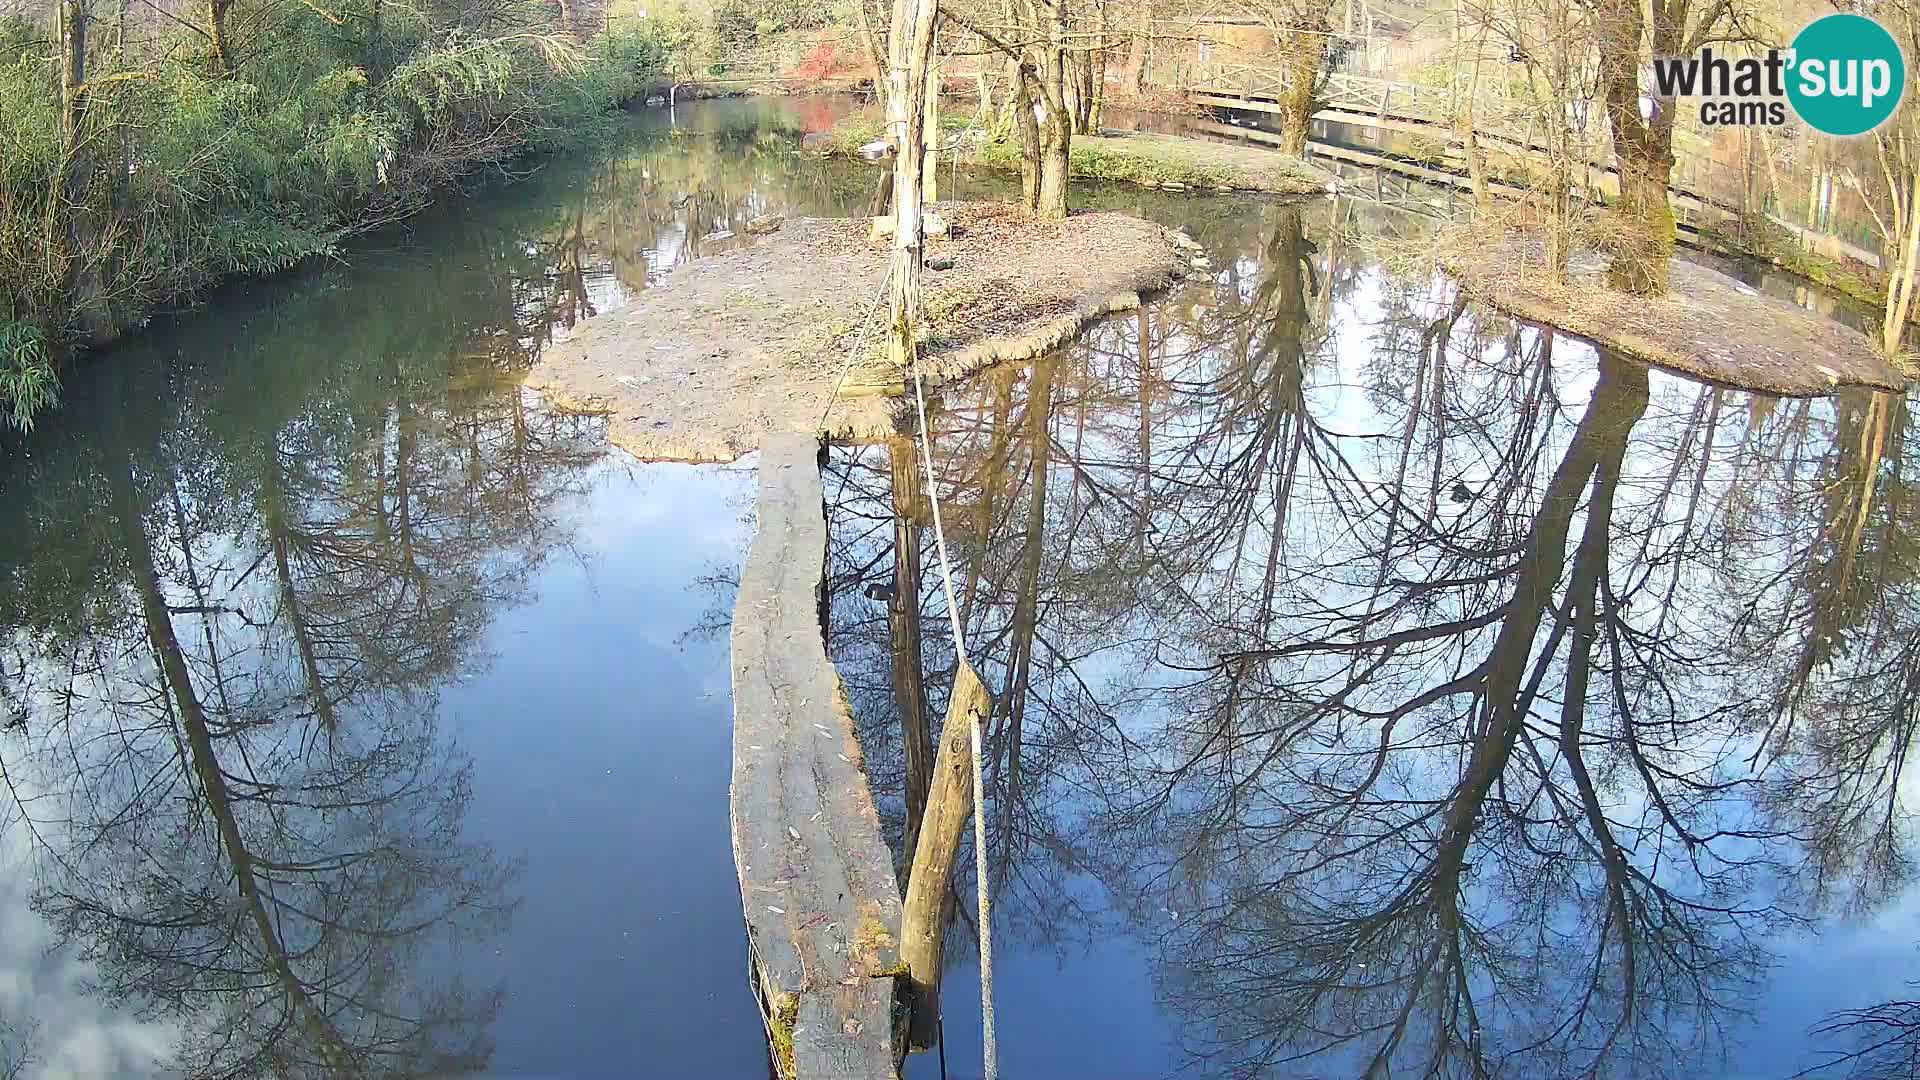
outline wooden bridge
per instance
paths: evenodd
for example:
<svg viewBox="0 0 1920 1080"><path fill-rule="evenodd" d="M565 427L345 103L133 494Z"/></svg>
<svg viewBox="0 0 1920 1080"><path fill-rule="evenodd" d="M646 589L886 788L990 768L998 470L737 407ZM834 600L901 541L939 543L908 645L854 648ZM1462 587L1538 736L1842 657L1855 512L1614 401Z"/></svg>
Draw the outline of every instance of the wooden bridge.
<svg viewBox="0 0 1920 1080"><path fill-rule="evenodd" d="M1337 72L1326 75L1318 96L1323 109L1387 117L1415 119L1430 124L1445 123L1455 107L1454 95L1449 88ZM1246 64L1216 66L1192 91L1197 98L1230 98L1236 107L1246 107L1248 102L1278 102L1290 89L1290 76L1286 69ZM1497 96L1485 94L1492 103Z"/></svg>
<svg viewBox="0 0 1920 1080"><path fill-rule="evenodd" d="M1463 187L1468 181L1466 144L1456 124L1462 99L1453 88L1337 72L1326 75L1319 92L1314 120L1369 127L1439 141L1432 151L1413 155L1347 146L1325 138L1314 140L1313 153L1339 161L1386 169L1429 182ZM1494 125L1475 124L1474 136L1485 156L1524 168L1548 161L1549 147L1536 140L1532 123L1518 134L1502 124L1517 113L1538 111L1500 82L1482 85L1474 101L1474 116L1498 118ZM1290 87L1286 69L1246 64L1215 67L1191 92L1195 101L1218 108L1270 114L1282 112L1280 100ZM1715 197L1697 158L1677 163L1668 187L1681 239L1701 243L1704 232L1740 219L1743 207ZM1582 185L1607 200L1619 197L1619 177L1606 139L1585 139L1573 148ZM1839 254L1876 266L1880 256L1767 212L1766 219L1801 242L1820 250L1839 248ZM1532 192L1508 181L1491 179L1488 188L1503 196L1526 197ZM1263 142L1264 133L1229 127L1223 131Z"/></svg>

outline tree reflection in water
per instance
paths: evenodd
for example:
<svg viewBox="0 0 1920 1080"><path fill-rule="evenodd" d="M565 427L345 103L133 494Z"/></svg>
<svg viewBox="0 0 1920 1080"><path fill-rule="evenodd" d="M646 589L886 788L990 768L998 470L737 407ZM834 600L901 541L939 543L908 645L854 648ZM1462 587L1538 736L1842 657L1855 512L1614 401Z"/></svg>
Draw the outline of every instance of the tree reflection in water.
<svg viewBox="0 0 1920 1080"><path fill-rule="evenodd" d="M142 353L176 349L191 359L171 367L154 355L119 356L37 440L6 486L6 562L0 565L0 648L17 722L0 742L0 761L32 850L32 905L98 972L94 992L178 1031L171 1068L195 1077L454 1076L484 1069L501 988L465 984L457 951L502 932L515 904L517 866L462 835L470 794L468 759L437 721L439 687L487 662L477 645L494 611L521 600L534 567L568 538L561 510L602 450L597 421L540 411L512 380L541 342L547 304L525 300L548 280L513 230L477 226L465 240L485 272L467 275L439 260L396 260L365 288L292 290L237 332L206 320L158 335ZM386 305L386 290L419 298L404 314Z"/></svg>
<svg viewBox="0 0 1920 1080"><path fill-rule="evenodd" d="M1903 401L1881 394L1792 402L1689 384L1471 307L1442 281L1386 274L1343 245L1321 207L1274 206L1210 287L1192 287L1020 371L1002 370L946 396L931 424L968 638L1001 697L990 735L990 856L1007 932L1052 947L1122 929L1152 944L1154 989L1198 1071L1211 1075L1645 1076L1711 1073L1761 988L1784 934L1844 910L1869 911L1907 883L1912 835L1899 789L1914 730L1916 599ZM830 641L861 720L878 791L899 794L902 626L861 594L870 582L905 581L924 628L945 622L928 547L894 540L927 524L894 496L887 452L844 447L833 457ZM1839 1051L1870 1024L1892 1038L1859 1063L1911 1069L1913 1007L1896 1003L1841 1018ZM953 664L940 634L915 645L935 716Z"/></svg>

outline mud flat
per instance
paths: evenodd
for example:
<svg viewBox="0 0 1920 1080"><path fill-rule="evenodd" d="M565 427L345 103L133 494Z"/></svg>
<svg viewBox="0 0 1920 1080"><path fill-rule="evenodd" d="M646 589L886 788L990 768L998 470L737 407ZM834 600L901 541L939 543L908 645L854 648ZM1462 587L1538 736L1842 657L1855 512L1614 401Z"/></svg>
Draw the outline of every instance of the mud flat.
<svg viewBox="0 0 1920 1080"><path fill-rule="evenodd" d="M1780 299L1765 295L1726 275L1676 257L1671 264L1668 294L1655 298L1629 296L1606 286L1603 258L1590 253L1573 258L1567 284L1554 284L1546 268L1542 245L1522 235L1487 236L1471 234L1445 244L1438 261L1471 296L1514 316L1565 330L1634 359L1724 385L1787 395L1813 395L1853 386L1899 391L1907 387L1908 377L1885 358L1869 336Z"/></svg>
<svg viewBox="0 0 1920 1080"><path fill-rule="evenodd" d="M560 408L608 415L611 441L645 460L730 461L758 447L768 432L819 432L859 439L885 437L902 407L902 377L883 357L885 307L872 308L885 276L887 249L869 239L866 219L796 219L739 250L684 266L625 306L584 322L570 339L549 349L527 378ZM1100 315L1136 307L1142 293L1168 287L1187 266L1177 233L1119 213L1086 213L1045 222L998 203L942 206L954 236L929 242L929 263L952 268L925 271L922 307L924 370L937 382L963 377L994 363L1028 358L1063 343ZM857 343L860 347L837 397L834 391ZM863 342L856 342L862 324L871 322Z"/></svg>

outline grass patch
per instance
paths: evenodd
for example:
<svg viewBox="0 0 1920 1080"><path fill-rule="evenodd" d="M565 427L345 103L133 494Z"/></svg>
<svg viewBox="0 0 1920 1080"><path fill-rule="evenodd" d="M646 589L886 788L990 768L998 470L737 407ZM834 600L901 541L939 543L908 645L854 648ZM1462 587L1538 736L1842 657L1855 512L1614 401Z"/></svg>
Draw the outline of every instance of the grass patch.
<svg viewBox="0 0 1920 1080"><path fill-rule="evenodd" d="M1837 260L1802 248L1795 238L1770 220L1750 217L1743 228L1734 231L1709 225L1700 229L1701 238L1709 247L1761 259L1791 274L1858 301L1883 308L1886 301L1884 281L1872 268L1849 260Z"/></svg>
<svg viewBox="0 0 1920 1080"><path fill-rule="evenodd" d="M1132 133L1101 136L1075 135L1070 149L1069 172L1071 178L1167 188L1247 190L1280 193L1308 193L1322 191L1326 178L1304 162L1275 150L1158 134ZM861 146L884 136L884 120L876 109L867 109L844 118L831 130L826 148L831 152L853 155ZM1021 149L1013 140L963 147L954 154L959 163L1015 173L1021 168ZM952 132L972 128L972 115L956 112L942 115L941 130Z"/></svg>

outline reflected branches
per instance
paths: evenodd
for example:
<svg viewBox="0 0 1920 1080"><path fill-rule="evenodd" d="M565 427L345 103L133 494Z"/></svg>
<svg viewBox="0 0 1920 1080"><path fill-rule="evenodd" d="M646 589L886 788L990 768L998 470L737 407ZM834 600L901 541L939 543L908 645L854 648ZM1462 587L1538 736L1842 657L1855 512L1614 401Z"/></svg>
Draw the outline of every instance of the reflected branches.
<svg viewBox="0 0 1920 1080"><path fill-rule="evenodd" d="M1866 909L1906 880L1912 830L1899 796L1913 725L1916 618L1904 472L1906 406L1888 396L1790 403L1687 383L1475 308L1439 281L1398 279L1310 237L1318 210L1269 206L1256 234L1212 281L1098 329L1063 353L946 393L931 424L968 637L1000 698L992 734L991 853L1010 933L1039 945L1128 931L1154 946L1157 997L1180 1018L1184 1045L1205 1075L1684 1075L1715 1059L1766 975L1775 941L1840 898ZM895 575L925 621L944 616L923 560L886 528L902 511L877 452L843 447L833 458L830 639L861 719L878 790L894 790L891 693L904 663L937 702L951 674L936 635L912 657L861 588L906 554L918 575Z"/></svg>

